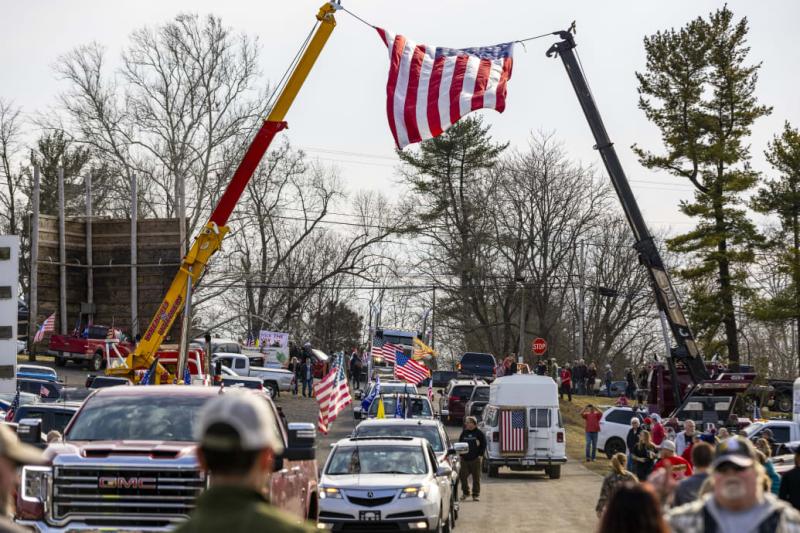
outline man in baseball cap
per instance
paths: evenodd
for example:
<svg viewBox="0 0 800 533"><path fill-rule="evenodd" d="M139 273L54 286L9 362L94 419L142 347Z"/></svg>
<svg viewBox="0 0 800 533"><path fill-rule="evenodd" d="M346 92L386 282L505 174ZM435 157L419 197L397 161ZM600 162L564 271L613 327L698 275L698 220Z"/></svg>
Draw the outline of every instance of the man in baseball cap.
<svg viewBox="0 0 800 533"><path fill-rule="evenodd" d="M680 456L676 455L676 443L668 439L663 441L660 446L660 459L654 466L654 471L663 468L668 470L671 473L673 480L680 481L694 473L691 465L687 460Z"/></svg>
<svg viewBox="0 0 800 533"><path fill-rule="evenodd" d="M223 531L227 533L248 532L298 533L315 531L268 504L264 492L277 455L283 452L283 441L279 432L278 422L263 398L249 392L231 391L220 395L207 403L201 411L195 429L198 442L197 456L200 464L210 477L210 488L197 499L196 507L189 520L180 526L176 531L198 533Z"/></svg>
<svg viewBox="0 0 800 533"><path fill-rule="evenodd" d="M758 460L753 445L747 438L736 436L723 441L717 446L715 459L712 463L713 494L674 509L667 516L673 532L678 533L712 530L721 533L769 532L782 533L800 530L800 513L788 504L778 499L764 487L769 482L763 467Z"/></svg>
<svg viewBox="0 0 800 533"><path fill-rule="evenodd" d="M10 427L4 424L0 424L0 532L7 532L11 533L24 532L28 530L14 524L11 518L14 514L15 505L15 495L19 485L18 467L25 465L37 465L45 462L41 451L35 447L22 443Z"/></svg>

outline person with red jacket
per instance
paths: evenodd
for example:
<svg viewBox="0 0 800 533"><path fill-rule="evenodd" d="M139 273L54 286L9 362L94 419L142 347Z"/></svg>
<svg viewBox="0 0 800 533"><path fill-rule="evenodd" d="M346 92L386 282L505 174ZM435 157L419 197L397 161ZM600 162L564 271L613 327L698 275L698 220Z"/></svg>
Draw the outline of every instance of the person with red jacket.
<svg viewBox="0 0 800 533"><path fill-rule="evenodd" d="M569 367L565 367L561 369L560 376L561 380L560 399L563 399L563 395L567 393L569 402L573 401L572 400L572 373Z"/></svg>
<svg viewBox="0 0 800 533"><path fill-rule="evenodd" d="M663 468L667 469L669 467L672 477L676 481L680 481L685 478L690 477L693 473L693 469L689 461L680 456L676 455L676 446L674 442L669 440L664 440L660 447L660 458L654 466L654 471Z"/></svg>
<svg viewBox="0 0 800 533"><path fill-rule="evenodd" d="M653 421L652 428L652 435L653 445L660 446L666 437L666 431L658 414L651 415Z"/></svg>
<svg viewBox="0 0 800 533"><path fill-rule="evenodd" d="M596 457L598 434L600 430L600 421L602 417L602 413L590 403L581 411L581 415L585 422L585 430L586 446L585 448L586 462L595 461Z"/></svg>

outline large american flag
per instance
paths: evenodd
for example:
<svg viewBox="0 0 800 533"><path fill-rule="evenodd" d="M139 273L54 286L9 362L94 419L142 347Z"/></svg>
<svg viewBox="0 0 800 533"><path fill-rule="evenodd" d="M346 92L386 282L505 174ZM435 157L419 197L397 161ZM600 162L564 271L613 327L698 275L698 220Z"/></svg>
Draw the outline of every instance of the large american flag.
<svg viewBox="0 0 800 533"><path fill-rule="evenodd" d="M412 384L416 385L428 377L430 374L426 366L418 362L413 360L408 356L398 351L396 358L394 373L396 378L401 379Z"/></svg>
<svg viewBox="0 0 800 533"><path fill-rule="evenodd" d="M53 313L45 320L41 326L37 331L34 337L34 343L38 343L43 341L46 332L55 332L55 319L56 313Z"/></svg>
<svg viewBox="0 0 800 533"><path fill-rule="evenodd" d="M383 29L376 28L389 51L390 65L387 87L387 112L389 124L397 146L401 149L410 144L436 137L469 112L484 108L504 112L506 101L507 83L511 76L513 43L505 43L487 47L455 49L422 45Z"/></svg>
<svg viewBox="0 0 800 533"><path fill-rule="evenodd" d="M327 434L330 426L340 412L352 401L344 371L343 358L343 354L339 354L334 357L329 373L314 386L314 393L319 405L318 429L325 434Z"/></svg>
<svg viewBox="0 0 800 533"><path fill-rule="evenodd" d="M500 418L500 447L501 453L524 453L525 449L525 423L523 410L502 410Z"/></svg>
<svg viewBox="0 0 800 533"><path fill-rule="evenodd" d="M396 354L403 351L402 347L391 343L385 342L383 339L373 338L372 356L382 358L385 362L395 364L396 362Z"/></svg>

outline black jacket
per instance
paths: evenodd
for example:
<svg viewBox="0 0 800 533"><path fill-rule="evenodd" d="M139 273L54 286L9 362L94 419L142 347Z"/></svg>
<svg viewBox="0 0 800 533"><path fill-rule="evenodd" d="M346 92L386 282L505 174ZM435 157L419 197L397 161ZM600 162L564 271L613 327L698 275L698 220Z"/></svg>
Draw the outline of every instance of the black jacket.
<svg viewBox="0 0 800 533"><path fill-rule="evenodd" d="M631 427L628 432L626 439L626 443L628 452L632 453L634 448L639 440L639 436L642 430L641 425L635 430Z"/></svg>
<svg viewBox="0 0 800 533"><path fill-rule="evenodd" d="M483 456L486 449L486 437L480 429L477 428L473 430L464 429L459 437L458 441L467 443L470 451L462 456L463 460L470 461Z"/></svg>
<svg viewBox="0 0 800 533"><path fill-rule="evenodd" d="M779 491L779 498L788 502L796 509L800 510L800 468L796 467L783 474Z"/></svg>

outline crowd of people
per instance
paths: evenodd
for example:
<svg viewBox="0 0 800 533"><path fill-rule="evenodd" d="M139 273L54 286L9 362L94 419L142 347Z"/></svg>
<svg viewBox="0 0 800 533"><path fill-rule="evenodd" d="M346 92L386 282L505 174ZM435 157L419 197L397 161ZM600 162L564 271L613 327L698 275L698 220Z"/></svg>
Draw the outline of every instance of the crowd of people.
<svg viewBox="0 0 800 533"><path fill-rule="evenodd" d="M629 454L617 453L611 459L611 471L605 476L595 510L600 520L600 533L668 532L677 533L755 533L800 531L800 450L795 456L795 468L781 477L776 474L770 459L772 446L768 439L761 439L754 444L742 435L730 436L726 427L717 432L700 433L691 421L687 421L683 430L673 440L666 438L656 442L654 425L663 425L659 419L644 424L634 416L628 435ZM584 412L588 431L592 410L587 408Z"/></svg>

